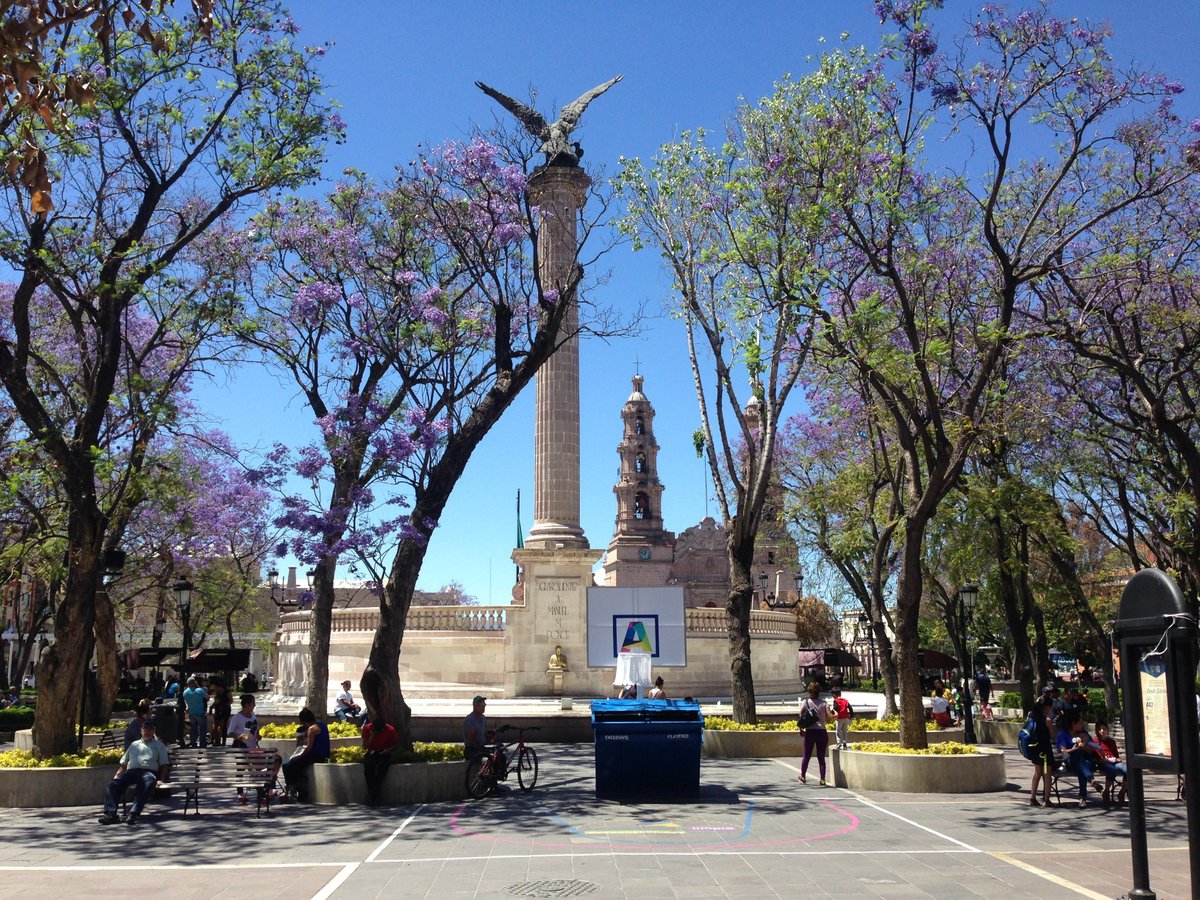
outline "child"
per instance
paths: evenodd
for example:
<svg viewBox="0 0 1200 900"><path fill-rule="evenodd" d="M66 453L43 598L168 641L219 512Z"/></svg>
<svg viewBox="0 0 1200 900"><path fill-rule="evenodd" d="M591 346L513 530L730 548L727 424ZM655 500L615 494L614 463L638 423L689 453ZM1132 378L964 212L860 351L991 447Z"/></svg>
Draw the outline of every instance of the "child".
<svg viewBox="0 0 1200 900"><path fill-rule="evenodd" d="M843 749L848 748L848 729L854 711L848 701L842 698L840 688L834 687L831 691L835 716L835 749Z"/></svg>

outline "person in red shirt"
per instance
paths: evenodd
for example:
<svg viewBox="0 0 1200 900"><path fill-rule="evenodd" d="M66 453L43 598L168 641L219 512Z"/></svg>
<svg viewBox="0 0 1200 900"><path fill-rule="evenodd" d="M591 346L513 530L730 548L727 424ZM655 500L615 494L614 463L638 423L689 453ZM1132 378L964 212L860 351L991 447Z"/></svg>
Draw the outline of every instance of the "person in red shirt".
<svg viewBox="0 0 1200 900"><path fill-rule="evenodd" d="M378 715L362 727L362 745L365 752L363 763L368 805L373 807L378 805L382 788L391 759L392 750L399 745L399 738L395 728L382 717Z"/></svg>
<svg viewBox="0 0 1200 900"><path fill-rule="evenodd" d="M835 734L836 740L835 749L843 749L848 748L848 731L853 712L852 708L848 701L842 697L840 688L835 687L831 691L833 698L833 708L835 715Z"/></svg>

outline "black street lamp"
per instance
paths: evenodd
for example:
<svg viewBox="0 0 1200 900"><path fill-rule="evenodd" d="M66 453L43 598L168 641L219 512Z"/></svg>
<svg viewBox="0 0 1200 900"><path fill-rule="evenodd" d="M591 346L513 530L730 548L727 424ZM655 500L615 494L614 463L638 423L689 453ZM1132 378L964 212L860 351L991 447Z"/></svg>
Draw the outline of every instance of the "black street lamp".
<svg viewBox="0 0 1200 900"><path fill-rule="evenodd" d="M964 707L964 742L968 744L976 744L970 684L971 656L969 646L969 622L979 598L979 590L975 584L966 584L959 591L957 597L959 604L959 619L961 630L962 646L964 657L962 661L962 687Z"/></svg>
<svg viewBox="0 0 1200 900"><path fill-rule="evenodd" d="M281 607L284 603L276 597L276 589L278 585L279 578L279 574L277 570L273 568L267 572L269 586L270 598L277 607Z"/></svg>
<svg viewBox="0 0 1200 900"><path fill-rule="evenodd" d="M793 576L796 588L795 598L790 601L784 600L780 597L776 596L774 600L766 599L766 604L771 610L786 609L795 609L798 605L802 596L803 573L800 571L796 571ZM766 573L762 573L760 577L765 592L766 580ZM782 580L783 570L778 570L778 578Z"/></svg>
<svg viewBox="0 0 1200 900"><path fill-rule="evenodd" d="M872 683L873 689L877 689L877 671L875 661L874 634L873 627L870 617L863 613L858 616L859 625L867 632L869 644L869 668L871 672Z"/></svg>
<svg viewBox="0 0 1200 900"><path fill-rule="evenodd" d="M181 576L173 588L177 605L182 617L182 642L180 672L181 683L177 692L178 713L178 725L179 745L182 749L185 745L184 720L184 701L183 697L190 640L190 607L192 598L193 584Z"/></svg>

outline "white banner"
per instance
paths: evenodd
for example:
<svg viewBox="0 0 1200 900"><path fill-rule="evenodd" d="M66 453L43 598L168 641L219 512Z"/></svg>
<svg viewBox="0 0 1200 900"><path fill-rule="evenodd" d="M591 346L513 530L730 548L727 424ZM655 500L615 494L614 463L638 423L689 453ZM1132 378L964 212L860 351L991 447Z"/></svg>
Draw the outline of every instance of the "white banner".
<svg viewBox="0 0 1200 900"><path fill-rule="evenodd" d="M614 667L621 653L642 652L649 654L653 666L686 666L686 636L683 586L649 587L592 587L587 588L588 667Z"/></svg>

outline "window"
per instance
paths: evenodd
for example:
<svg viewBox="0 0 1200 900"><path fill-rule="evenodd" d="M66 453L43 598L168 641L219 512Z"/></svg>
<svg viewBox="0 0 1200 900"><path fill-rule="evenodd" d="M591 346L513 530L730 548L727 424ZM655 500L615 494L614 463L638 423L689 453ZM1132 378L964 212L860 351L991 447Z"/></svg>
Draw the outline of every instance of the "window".
<svg viewBox="0 0 1200 900"><path fill-rule="evenodd" d="M645 473L647 469L646 460L644 454L638 453L635 459L635 472L640 473Z"/></svg>
<svg viewBox="0 0 1200 900"><path fill-rule="evenodd" d="M645 429L643 417L638 415L635 421L635 433L639 435L645 434Z"/></svg>

